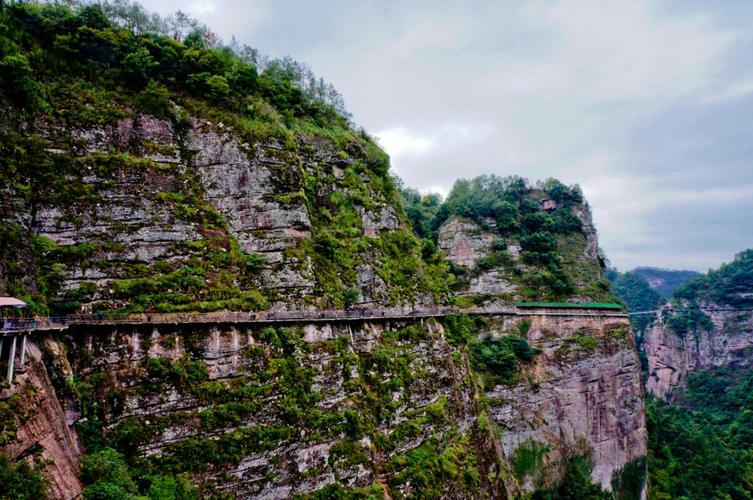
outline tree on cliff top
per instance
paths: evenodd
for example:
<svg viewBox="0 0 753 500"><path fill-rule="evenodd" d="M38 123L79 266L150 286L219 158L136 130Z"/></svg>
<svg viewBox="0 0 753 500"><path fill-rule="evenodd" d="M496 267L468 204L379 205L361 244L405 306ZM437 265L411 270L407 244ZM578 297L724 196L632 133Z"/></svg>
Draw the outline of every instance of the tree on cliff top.
<svg viewBox="0 0 753 500"><path fill-rule="evenodd" d="M695 278L673 294L674 300L697 302L709 302L714 304L727 305L735 307L753 307L753 249L747 249L737 254L732 262L723 265L717 270L711 270L706 274Z"/></svg>

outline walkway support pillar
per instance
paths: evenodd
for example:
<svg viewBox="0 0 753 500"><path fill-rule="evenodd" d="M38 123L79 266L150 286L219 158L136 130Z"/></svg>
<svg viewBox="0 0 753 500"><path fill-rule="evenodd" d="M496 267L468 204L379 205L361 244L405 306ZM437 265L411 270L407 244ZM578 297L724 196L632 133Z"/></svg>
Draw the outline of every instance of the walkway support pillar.
<svg viewBox="0 0 753 500"><path fill-rule="evenodd" d="M25 363L25 359L26 345L28 333L23 333L22 336L21 346L20 359L19 366L24 369Z"/></svg>
<svg viewBox="0 0 753 500"><path fill-rule="evenodd" d="M14 366L17 337L15 334L12 338L11 347L9 354L8 361L7 378L9 385L12 385L13 381Z"/></svg>

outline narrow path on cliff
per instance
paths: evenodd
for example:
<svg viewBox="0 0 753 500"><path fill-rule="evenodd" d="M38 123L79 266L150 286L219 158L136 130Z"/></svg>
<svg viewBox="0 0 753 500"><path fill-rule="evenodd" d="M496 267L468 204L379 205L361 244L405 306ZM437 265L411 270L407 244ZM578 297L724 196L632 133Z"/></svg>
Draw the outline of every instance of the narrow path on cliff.
<svg viewBox="0 0 753 500"><path fill-rule="evenodd" d="M519 308L515 307L495 307L462 309L451 307L442 307L415 309L397 308L388 309L352 310L290 311L232 312L225 311L202 313L107 313L54 317L42 317L26 319L7 319L0 328L0 333L40 330L59 330L75 325L108 325L168 324L277 323L359 321L371 321L413 319L419 319L449 316L461 314L478 315L601 317L628 317L624 312L612 309L588 308L579 308L570 306L565 310L554 307Z"/></svg>

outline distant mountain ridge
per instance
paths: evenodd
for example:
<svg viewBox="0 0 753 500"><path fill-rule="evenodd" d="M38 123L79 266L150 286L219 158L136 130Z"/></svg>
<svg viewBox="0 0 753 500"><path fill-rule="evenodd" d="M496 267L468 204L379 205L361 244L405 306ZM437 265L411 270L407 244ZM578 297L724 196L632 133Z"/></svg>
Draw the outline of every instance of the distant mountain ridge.
<svg viewBox="0 0 753 500"><path fill-rule="evenodd" d="M646 280L651 288L661 295L663 299L668 299L674 291L679 288L692 279L700 275L700 273L692 270L676 270L644 266L634 268L631 272L640 276Z"/></svg>

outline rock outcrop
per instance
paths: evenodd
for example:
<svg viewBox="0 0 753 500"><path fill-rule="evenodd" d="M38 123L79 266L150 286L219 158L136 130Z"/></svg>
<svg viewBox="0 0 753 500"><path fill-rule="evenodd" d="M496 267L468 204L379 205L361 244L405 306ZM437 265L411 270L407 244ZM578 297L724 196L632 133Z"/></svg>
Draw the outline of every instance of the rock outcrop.
<svg viewBox="0 0 753 500"><path fill-rule="evenodd" d="M122 307L129 304L129 294L119 292L130 280L169 275L182 269L197 270L194 277L217 289L204 295L227 297L226 289L256 290L276 308L309 308L332 298L333 274L340 276L339 293L350 287L358 290L358 303L374 305L394 302L397 295L408 301L407 293L391 293L394 285L381 278L379 269L383 264L381 237L403 231L406 227L390 198L391 184L367 169L364 149L354 141L346 150L327 139L302 135L284 144L278 137L247 143L230 127L204 119L187 118L181 123L139 114L111 125L69 130L43 119L28 131L47 143L50 162L65 162L67 173L42 196L23 202L10 195L6 204L24 235L51 240L58 247L49 252L57 274L48 280L60 284L55 300L81 304L85 313L95 307ZM322 269L313 259L320 243L311 241L332 219L352 209L353 238L362 237L363 243L335 264L353 269ZM187 293L193 303L206 300L194 291ZM187 294L167 284L167 294ZM243 263L251 256L254 265Z"/></svg>
<svg viewBox="0 0 753 500"><path fill-rule="evenodd" d="M719 368L753 368L753 314L745 310L735 311L727 307L711 305L704 313L710 318L713 327L705 329L700 328L694 332L689 332L682 336L677 334L662 318L661 312L652 326L647 331L644 338L644 348L648 361L648 370L647 391L663 399L670 399L675 390L684 388L691 373L702 370L711 370Z"/></svg>
<svg viewBox="0 0 753 500"><path fill-rule="evenodd" d="M158 326L73 331L67 359L57 358L56 363L71 363L76 379L93 387L92 399L80 402L83 407L99 409L87 419L97 418L108 438L127 439L129 448L151 466L171 462L180 470L190 470L205 491L226 492L237 498L285 498L315 491L336 482L352 488L380 484L407 493L421 487L411 483L406 457L420 447L441 455L446 454L460 466L495 469L494 450L473 437L477 419L467 371L453 360L453 349L443 338L443 326L429 320L425 325L400 323L307 324L289 328L192 327ZM459 479L447 483L449 498L472 498ZM484 480L474 488L500 495L499 487ZM78 402L69 401L72 416L81 408ZM76 427L82 418L80 413L71 426Z"/></svg>
<svg viewBox="0 0 753 500"><path fill-rule="evenodd" d="M523 260L519 235L502 236L497 232L494 219L485 219L482 225L471 219L455 216L446 221L438 230L438 248L448 260L467 272L467 285L456 293L460 295L495 298L506 300L522 298L521 289L522 276L533 268ZM568 273L573 278L576 289L585 287L601 277L604 259L599 250L597 237L588 204L572 206L572 213L580 223L580 229L559 237L558 249ZM586 292L572 297L578 301L586 301L593 298Z"/></svg>
<svg viewBox="0 0 753 500"><path fill-rule="evenodd" d="M25 366L19 366L12 386L0 391L0 404L2 408L3 427L1 431L4 444L1 450L14 460L28 460L34 465L40 467L49 484L49 492L52 498L61 499L69 499L80 498L81 486L78 475L79 461L83 451L76 433L67 426L66 416L51 382L40 351L34 342L30 341L26 344L26 359Z"/></svg>
<svg viewBox="0 0 753 500"><path fill-rule="evenodd" d="M512 387L496 386L485 392L491 419L501 430L500 439L506 456L513 459L519 449L546 448L538 467L517 478L521 485L531 487L558 476L558 469L566 458L575 455L590 455L593 461L593 478L608 490L627 465L639 462L647 453L647 440L643 396L640 380L640 367L628 321L615 318L573 318L550 316L530 317L527 336L529 343L540 351L534 364L525 368L520 383ZM493 322L489 331L494 334L518 329L517 320Z"/></svg>

